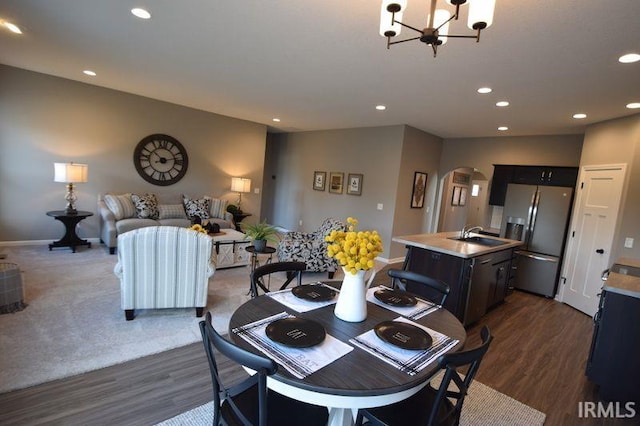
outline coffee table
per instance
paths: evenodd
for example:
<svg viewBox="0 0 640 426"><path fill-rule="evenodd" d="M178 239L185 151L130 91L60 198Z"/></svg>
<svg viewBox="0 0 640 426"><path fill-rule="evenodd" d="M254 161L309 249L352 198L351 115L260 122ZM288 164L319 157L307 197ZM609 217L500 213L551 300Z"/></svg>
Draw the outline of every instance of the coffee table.
<svg viewBox="0 0 640 426"><path fill-rule="evenodd" d="M215 256L214 260L218 269L248 265L250 261L251 256L245 249L250 243L249 239L245 239L245 234L229 228L221 229L219 233L210 235L213 239L213 245L212 257Z"/></svg>

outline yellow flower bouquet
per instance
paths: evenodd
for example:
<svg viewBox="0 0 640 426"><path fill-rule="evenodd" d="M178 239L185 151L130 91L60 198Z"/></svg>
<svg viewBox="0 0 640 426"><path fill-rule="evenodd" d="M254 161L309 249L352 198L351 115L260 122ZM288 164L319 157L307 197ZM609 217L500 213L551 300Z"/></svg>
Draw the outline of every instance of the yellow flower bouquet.
<svg viewBox="0 0 640 426"><path fill-rule="evenodd" d="M208 231L200 224L194 224L190 226L189 229L206 234L208 234Z"/></svg>
<svg viewBox="0 0 640 426"><path fill-rule="evenodd" d="M335 258L344 269L354 275L360 270L368 270L374 267L374 260L378 254L383 251L382 240L377 231L357 231L356 227L358 223L357 219L351 217L347 218L348 231L338 231L334 230L324 238L328 244L327 249L327 253L329 257Z"/></svg>

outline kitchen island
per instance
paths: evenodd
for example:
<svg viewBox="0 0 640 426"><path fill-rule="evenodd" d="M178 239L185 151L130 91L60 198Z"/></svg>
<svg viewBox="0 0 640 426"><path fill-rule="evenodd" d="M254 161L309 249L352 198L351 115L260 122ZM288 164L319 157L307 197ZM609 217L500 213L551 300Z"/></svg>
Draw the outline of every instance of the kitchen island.
<svg viewBox="0 0 640 426"><path fill-rule="evenodd" d="M520 241L487 236L473 233L462 241L460 232L443 232L432 234L421 234L393 237L394 242L405 244L408 250L403 267L405 269L443 281L449 285L450 292L444 306L467 326L479 320L488 309L503 301L512 287L515 269L514 258L514 249L522 244ZM408 282L407 290L428 298L436 296L430 290L417 283Z"/></svg>

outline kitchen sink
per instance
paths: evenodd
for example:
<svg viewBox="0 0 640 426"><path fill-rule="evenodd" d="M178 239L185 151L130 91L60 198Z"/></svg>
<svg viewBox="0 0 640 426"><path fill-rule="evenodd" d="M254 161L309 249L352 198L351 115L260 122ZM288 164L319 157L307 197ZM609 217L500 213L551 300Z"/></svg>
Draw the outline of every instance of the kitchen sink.
<svg viewBox="0 0 640 426"><path fill-rule="evenodd" d="M475 244L486 246L491 246L491 247L503 245L508 243L508 242L497 240L492 238L477 236L471 236L463 238L459 237L450 237L449 239L455 240L457 241Z"/></svg>

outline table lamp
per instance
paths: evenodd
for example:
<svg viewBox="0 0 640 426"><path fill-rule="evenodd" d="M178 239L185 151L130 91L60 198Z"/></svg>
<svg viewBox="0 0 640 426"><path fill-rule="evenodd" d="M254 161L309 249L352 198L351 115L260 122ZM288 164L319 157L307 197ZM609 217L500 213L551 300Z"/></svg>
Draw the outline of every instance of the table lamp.
<svg viewBox="0 0 640 426"><path fill-rule="evenodd" d="M77 198L73 191L74 183L86 183L88 180L88 166L85 164L79 164L70 162L72 163L54 163L54 182L67 183L66 187L67 191L65 197L67 204L65 212L68 214L76 214L75 202Z"/></svg>
<svg viewBox="0 0 640 426"><path fill-rule="evenodd" d="M241 197L242 193L246 193L250 192L251 186L251 179L247 178L236 177L232 177L231 187L231 191L238 192L238 199L237 206L239 211L241 211Z"/></svg>

